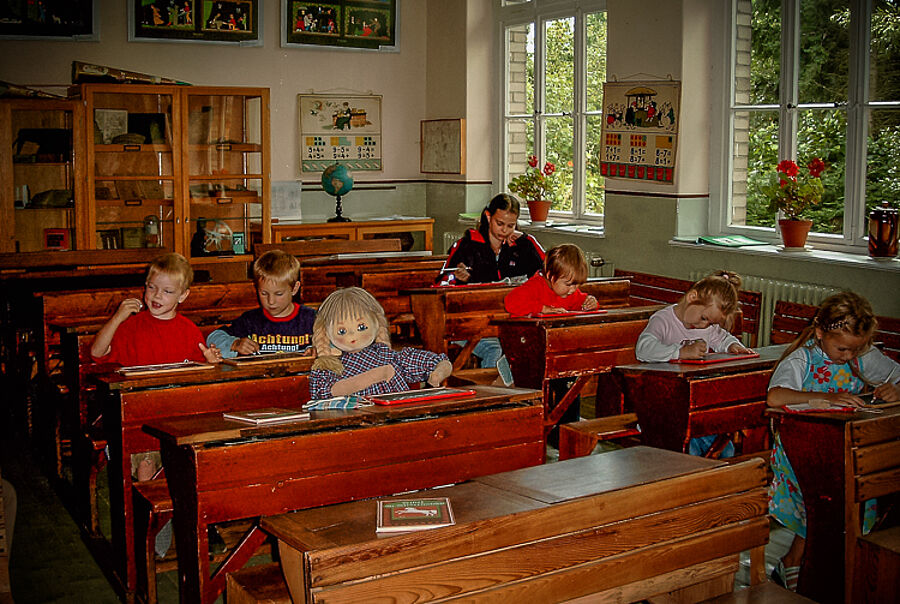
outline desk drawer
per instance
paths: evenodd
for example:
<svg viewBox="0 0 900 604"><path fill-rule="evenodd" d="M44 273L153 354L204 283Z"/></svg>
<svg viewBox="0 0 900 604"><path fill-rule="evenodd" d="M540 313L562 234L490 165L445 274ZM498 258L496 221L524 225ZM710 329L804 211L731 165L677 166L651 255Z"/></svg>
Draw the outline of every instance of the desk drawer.
<svg viewBox="0 0 900 604"><path fill-rule="evenodd" d="M547 330L546 350L548 355L557 355L569 352L588 352L596 350L612 350L629 347L633 349L638 337L647 324L647 320L636 320L572 326L562 329Z"/></svg>
<svg viewBox="0 0 900 604"><path fill-rule="evenodd" d="M736 402L758 400L765 400L768 386L773 371L768 369L760 371L714 376L689 382L691 409Z"/></svg>

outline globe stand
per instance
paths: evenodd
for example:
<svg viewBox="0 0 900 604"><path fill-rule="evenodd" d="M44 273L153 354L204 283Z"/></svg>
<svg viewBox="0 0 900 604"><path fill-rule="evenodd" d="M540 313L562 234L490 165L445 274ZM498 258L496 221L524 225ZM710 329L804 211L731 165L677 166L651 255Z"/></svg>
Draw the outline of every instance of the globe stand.
<svg viewBox="0 0 900 604"><path fill-rule="evenodd" d="M335 207L336 215L333 217L328 219L327 222L348 222L352 219L342 216L342 211L341 196L337 194L336 199L336 209Z"/></svg>

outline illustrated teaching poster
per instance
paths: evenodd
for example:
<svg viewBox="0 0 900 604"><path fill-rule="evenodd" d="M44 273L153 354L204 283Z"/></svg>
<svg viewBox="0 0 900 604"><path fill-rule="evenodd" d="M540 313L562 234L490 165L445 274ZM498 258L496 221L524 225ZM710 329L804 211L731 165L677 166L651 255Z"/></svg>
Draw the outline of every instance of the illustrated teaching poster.
<svg viewBox="0 0 900 604"><path fill-rule="evenodd" d="M671 81L633 82L607 82L604 86L602 145L600 161L601 175L608 177L659 182L673 184L679 124L681 82Z"/></svg>
<svg viewBox="0 0 900 604"><path fill-rule="evenodd" d="M382 170L381 96L315 95L298 95L300 152L301 173L319 172L336 163L342 164L355 171L364 170L377 171Z"/></svg>

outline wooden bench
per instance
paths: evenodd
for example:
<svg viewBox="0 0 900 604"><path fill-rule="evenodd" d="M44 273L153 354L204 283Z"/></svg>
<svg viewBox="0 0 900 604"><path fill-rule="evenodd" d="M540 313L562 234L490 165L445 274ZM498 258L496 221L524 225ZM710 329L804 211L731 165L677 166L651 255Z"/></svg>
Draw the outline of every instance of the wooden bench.
<svg viewBox="0 0 900 604"><path fill-rule="evenodd" d="M281 563L294 602L419 601L569 601L634 601L665 595L676 601L699 601L731 592L740 551L751 550L751 583L764 582L763 559L768 527L764 469L758 460L736 465L645 447L633 448L483 477L447 488L406 494L403 498L448 497L456 517L456 525L412 533L381 536L375 534L376 501L368 500L263 518L261 528L278 538Z"/></svg>
<svg viewBox="0 0 900 604"><path fill-rule="evenodd" d="M691 281L621 269L615 269L614 275L618 277L627 278L632 282L629 294L632 299L632 304L676 304L694 283ZM757 346L761 312L762 296L760 292L741 290L739 294L739 309L730 328L731 333L740 338L745 334L747 344L752 347Z"/></svg>
<svg viewBox="0 0 900 604"><path fill-rule="evenodd" d="M291 604L291 599L280 564L276 562L246 568L228 574L226 591L228 604Z"/></svg>
<svg viewBox="0 0 900 604"><path fill-rule="evenodd" d="M777 300L775 306L772 325L771 340L773 344L792 343L806 327L811 324L818 309L816 306ZM884 316L876 316L877 324L877 329L874 336L875 345L887 356L900 363L900 318L896 318Z"/></svg>
<svg viewBox="0 0 900 604"><path fill-rule="evenodd" d="M723 595L708 601L706 604L810 604L814 602L801 595L786 589L769 581L760 584L736 590L731 593Z"/></svg>
<svg viewBox="0 0 900 604"><path fill-rule="evenodd" d="M807 531L806 552L800 572L798 592L819 602L852 602L856 557L861 530L862 507L871 498L897 498L900 493L900 406L883 407L881 414L862 411L851 414L790 414L778 409L770 409L767 413L774 419L782 443L795 471L807 511ZM888 579L883 576L873 577L869 568L859 580L864 585Z"/></svg>
<svg viewBox="0 0 900 604"><path fill-rule="evenodd" d="M637 438L641 435L637 425L637 415L633 413L629 413L584 420L560 425L559 432L559 461L589 455L600 441L615 440L629 438Z"/></svg>
<svg viewBox="0 0 900 604"><path fill-rule="evenodd" d="M327 256L342 253L400 252L401 248L401 243L399 239L368 239L356 240L334 239L315 239L311 240L284 241L268 244L256 244L253 249L254 260L264 253L271 250L282 250L299 258L321 256Z"/></svg>
<svg viewBox="0 0 900 604"><path fill-rule="evenodd" d="M853 590L853 602L864 604L876 604L884 602L900 602L900 525L871 533L858 539Z"/></svg>

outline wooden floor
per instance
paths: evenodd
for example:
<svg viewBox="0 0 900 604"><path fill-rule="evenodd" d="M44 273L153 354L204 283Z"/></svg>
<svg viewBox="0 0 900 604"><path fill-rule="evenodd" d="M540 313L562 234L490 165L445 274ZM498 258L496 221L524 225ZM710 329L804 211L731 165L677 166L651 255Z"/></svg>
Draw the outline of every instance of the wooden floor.
<svg viewBox="0 0 900 604"><path fill-rule="evenodd" d="M82 541L78 529L47 479L41 474L33 458L27 453L28 447L13 435L0 435L0 463L4 477L15 487L18 498L18 509L10 556L10 570L13 598L17 604L75 603L96 604L117 603L117 597ZM779 557L787 550L792 534L784 529L773 525L767 552L767 568L769 572ZM162 573L159 582L159 601L163 604L178 602L177 577L175 572ZM737 579L738 587L749 583L749 557L744 555ZM583 401L582 409L585 416L593 416L593 399ZM557 462L556 450L548 448L547 463ZM272 561L267 556L254 558L254 564Z"/></svg>

